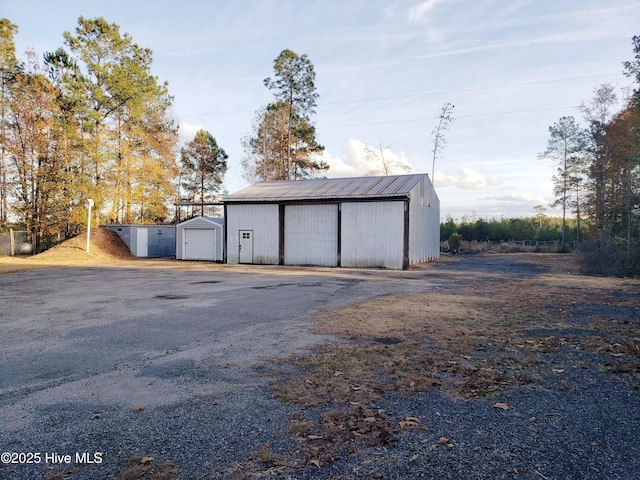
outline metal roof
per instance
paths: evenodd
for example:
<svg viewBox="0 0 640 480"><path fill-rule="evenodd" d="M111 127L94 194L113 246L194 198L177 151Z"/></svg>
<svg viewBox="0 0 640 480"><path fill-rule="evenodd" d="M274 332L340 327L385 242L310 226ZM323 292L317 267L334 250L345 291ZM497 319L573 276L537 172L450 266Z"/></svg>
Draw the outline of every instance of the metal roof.
<svg viewBox="0 0 640 480"><path fill-rule="evenodd" d="M411 190L423 179L427 178L427 174L414 174L410 175L343 178L303 180L274 181L264 182L255 184L223 198L223 203L244 202L261 202L294 201L331 199L362 199L385 198L406 198Z"/></svg>

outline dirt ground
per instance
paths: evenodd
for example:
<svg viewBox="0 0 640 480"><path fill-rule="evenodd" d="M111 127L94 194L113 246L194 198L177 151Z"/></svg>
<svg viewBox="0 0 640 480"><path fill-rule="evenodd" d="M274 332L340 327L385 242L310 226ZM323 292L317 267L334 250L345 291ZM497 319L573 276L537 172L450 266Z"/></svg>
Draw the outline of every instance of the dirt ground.
<svg viewBox="0 0 640 480"><path fill-rule="evenodd" d="M129 262L134 262L139 259L131 255L128 248L116 233L96 226L91 230L89 250L87 254L87 233L85 232L54 247L37 255L31 256L0 257L0 274L48 266L77 266Z"/></svg>
<svg viewBox="0 0 640 480"><path fill-rule="evenodd" d="M334 334L344 341L324 345L314 352L273 360L277 367L263 366L274 378L273 388L281 400L300 409L292 416L291 430L297 436L303 461L321 468L333 462L342 445L353 443L391 447L409 429L430 429L415 415L378 409L376 405L390 395L414 396L420 392L440 392L452 398L491 402L495 409L509 410L510 406L499 399L515 388L580 392L582 387L571 373L576 370L606 372L612 380L637 393L640 387L640 283L636 280L578 276L577 257L568 255L520 254L494 257L447 257L435 264L417 266L412 272L450 282L453 288L436 288L434 292L385 295L339 309L318 311L308 319L308 325L315 333ZM301 460L272 459L264 450L253 469L263 471L265 464L275 468L294 465ZM448 438L442 437L434 445L454 446ZM320 417L308 414L315 409L325 409ZM244 476L253 468L244 465L240 470Z"/></svg>
<svg viewBox="0 0 640 480"><path fill-rule="evenodd" d="M350 289L366 284L370 290L359 300L338 297L337 289L304 318L304 328L318 335L319 343L287 355L264 359L251 367L251 377L267 379L270 393L289 411L286 432L272 433L273 439L243 454L243 460L218 464L201 478L444 478L633 478L640 467L640 447L629 440L640 436L639 394L640 390L640 280L579 276L576 256L551 254L452 256L405 271L241 267L157 262L160 266L208 273L211 269L254 274L312 276L312 283L265 283L253 289L290 288L293 295L303 295L312 288L322 291L325 280ZM96 229L93 253L86 255L83 237L31 259L0 259L0 273L55 266L116 265L155 268L156 261L131 258L118 242ZM158 455L128 458L114 478L191 478L183 465ZM605 417L623 422L601 433L591 427ZM276 437L283 436L293 441L294 448L278 448ZM488 415L485 408L505 414L497 425ZM54 469L47 478L76 478ZM490 430L495 438L489 445L482 435ZM455 431L464 431L468 439L454 438ZM536 433L519 437L534 426ZM593 407L602 399L604 411Z"/></svg>

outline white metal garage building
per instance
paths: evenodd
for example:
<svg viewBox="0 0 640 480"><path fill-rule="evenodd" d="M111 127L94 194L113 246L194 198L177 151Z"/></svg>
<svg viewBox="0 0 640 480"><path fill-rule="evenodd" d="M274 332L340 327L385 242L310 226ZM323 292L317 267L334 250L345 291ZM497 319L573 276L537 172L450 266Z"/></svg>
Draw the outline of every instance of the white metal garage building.
<svg viewBox="0 0 640 480"><path fill-rule="evenodd" d="M396 176L263 182L246 188L224 198L226 229L225 262L236 263L357 267L375 267L402 269L412 264L433 260L439 256L439 200L426 173Z"/></svg>
<svg viewBox="0 0 640 480"><path fill-rule="evenodd" d="M223 258L224 220L219 218L205 217L196 217L181 223L176 226L176 259L183 260L205 260L222 262Z"/></svg>

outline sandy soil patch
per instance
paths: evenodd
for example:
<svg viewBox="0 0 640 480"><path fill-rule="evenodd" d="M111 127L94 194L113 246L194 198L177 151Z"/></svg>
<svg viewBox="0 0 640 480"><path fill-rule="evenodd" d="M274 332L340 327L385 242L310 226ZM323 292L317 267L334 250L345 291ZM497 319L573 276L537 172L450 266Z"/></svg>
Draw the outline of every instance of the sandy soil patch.
<svg viewBox="0 0 640 480"><path fill-rule="evenodd" d="M85 232L37 255L26 257L19 256L11 257L0 257L0 274L34 268L39 268L49 266L74 266L107 264L128 261L135 261L136 257L131 254L128 248L115 232L97 227L91 230L89 254L86 252L87 240L87 233Z"/></svg>

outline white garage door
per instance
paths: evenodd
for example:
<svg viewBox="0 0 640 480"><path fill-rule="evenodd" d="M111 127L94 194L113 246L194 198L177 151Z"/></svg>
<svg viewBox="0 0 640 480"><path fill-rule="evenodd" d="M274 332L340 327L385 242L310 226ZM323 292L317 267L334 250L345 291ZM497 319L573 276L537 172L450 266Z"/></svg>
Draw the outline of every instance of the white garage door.
<svg viewBox="0 0 640 480"><path fill-rule="evenodd" d="M285 211L285 265L304 265L337 266L337 248L338 208L336 204L320 204L318 205L287 205Z"/></svg>
<svg viewBox="0 0 640 480"><path fill-rule="evenodd" d="M215 230L211 229L185 229L184 235L185 249L184 259L192 260L215 260L216 243L215 236Z"/></svg>

